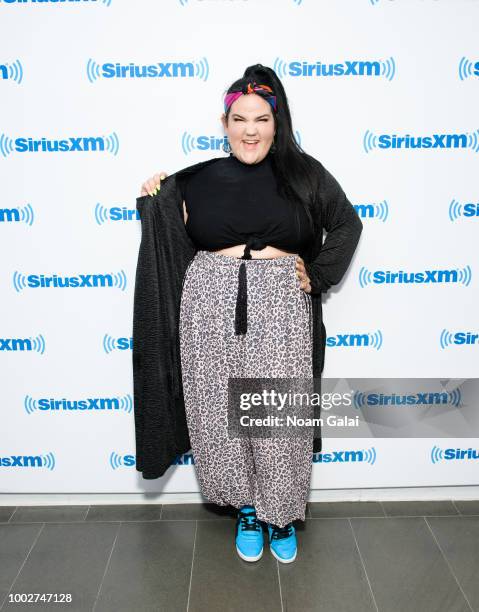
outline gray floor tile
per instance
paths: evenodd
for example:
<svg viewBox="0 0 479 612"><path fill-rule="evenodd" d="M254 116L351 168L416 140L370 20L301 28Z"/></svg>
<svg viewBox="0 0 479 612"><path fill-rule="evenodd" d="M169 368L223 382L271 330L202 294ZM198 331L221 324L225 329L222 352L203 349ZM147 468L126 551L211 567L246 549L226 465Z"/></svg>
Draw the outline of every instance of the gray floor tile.
<svg viewBox="0 0 479 612"><path fill-rule="evenodd" d="M454 504L458 510L462 515L479 515L479 500L454 500Z"/></svg>
<svg viewBox="0 0 479 612"><path fill-rule="evenodd" d="M479 610L479 517L459 517L428 517L427 522L430 526L460 585L474 610Z"/></svg>
<svg viewBox="0 0 479 612"><path fill-rule="evenodd" d="M424 518L412 517L410 518L352 518L351 522L357 539L359 548L378 608L382 612L470 612L470 609L427 525Z"/></svg>
<svg viewBox="0 0 479 612"><path fill-rule="evenodd" d="M195 537L196 522L169 521L167 522L135 523L122 523L95 608L95 612L149 612L156 611L167 612L186 611Z"/></svg>
<svg viewBox="0 0 479 612"><path fill-rule="evenodd" d="M428 500L424 501L385 501L381 502L384 508L385 514L389 516L445 516L458 515L458 512L451 500Z"/></svg>
<svg viewBox="0 0 479 612"><path fill-rule="evenodd" d="M235 508L208 504L143 505L139 504L94 506L87 512L88 506L19 506L12 517L13 507L5 507L0 517L12 521L0 523L0 609L31 610L33 604L8 604L7 594L14 580L13 593L38 592L73 592L73 603L67 606L35 604L35 609L91 610L100 589L95 612L157 610L186 611L191 577L190 611L281 610L280 587L283 595L283 612L365 610L395 611L448 612L479 610L479 515L479 501L394 502L308 502L306 522L295 521L299 546L297 561L289 565L277 563L270 553L266 533L263 559L251 565L238 558L234 545Z"/></svg>
<svg viewBox="0 0 479 612"><path fill-rule="evenodd" d="M332 519L327 521L315 520L307 520L305 531L297 534L298 542L298 554L296 560L290 564L279 564L282 596L284 609L290 612L367 612L376 610L372 596L357 548L351 526L347 519Z"/></svg>
<svg viewBox="0 0 479 612"><path fill-rule="evenodd" d="M88 505L79 505L73 506L65 505L63 506L57 505L55 506L18 506L16 511L11 518L10 523L22 523L37 522L41 523L46 522L74 522L83 521L88 511Z"/></svg>
<svg viewBox="0 0 479 612"><path fill-rule="evenodd" d="M43 524L16 525L3 524L0 527L0 607L21 567L29 551L42 528Z"/></svg>
<svg viewBox="0 0 479 612"><path fill-rule="evenodd" d="M162 505L156 504L132 504L130 505L99 505L91 506L85 520L88 522L103 521L156 521L160 520L162 511Z"/></svg>
<svg viewBox="0 0 479 612"><path fill-rule="evenodd" d="M1 611L48 610L65 610L83 612L91 609L96 598L119 525L114 523L89 524L83 523L67 523L65 524L45 524L12 588L12 593L72 593L72 602L67 604L49 603L6 603ZM34 526L21 525L23 529ZM17 526L9 525L4 527L8 528Z"/></svg>
<svg viewBox="0 0 479 612"><path fill-rule="evenodd" d="M1 506L0 509L0 523L7 522L8 522L14 512L16 507L14 506Z"/></svg>
<svg viewBox="0 0 479 612"><path fill-rule="evenodd" d="M236 518L237 510L229 506L225 507L210 503L193 503L189 504L163 504L162 520L211 520Z"/></svg>
<svg viewBox="0 0 479 612"><path fill-rule="evenodd" d="M277 563L269 551L266 536L263 556L258 562L248 563L239 558L236 552L234 540L234 523L226 521L198 521L189 608L189 612L244 612L248 610L266 612L281 612L281 607Z"/></svg>
<svg viewBox="0 0 479 612"><path fill-rule="evenodd" d="M370 516L375 517L377 516L384 517L384 512L379 502L310 502L309 506L312 518L340 518L361 517Z"/></svg>

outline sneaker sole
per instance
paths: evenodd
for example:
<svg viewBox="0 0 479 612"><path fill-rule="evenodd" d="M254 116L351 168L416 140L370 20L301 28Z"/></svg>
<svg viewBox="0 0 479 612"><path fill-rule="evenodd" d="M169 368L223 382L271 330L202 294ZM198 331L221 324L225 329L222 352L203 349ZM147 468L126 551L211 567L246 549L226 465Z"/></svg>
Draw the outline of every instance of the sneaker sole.
<svg viewBox="0 0 479 612"><path fill-rule="evenodd" d="M289 563L293 562L296 558L297 554L297 550L295 551L294 556L288 559L285 559L277 555L273 549L271 547L270 550L272 554L276 559L282 563Z"/></svg>
<svg viewBox="0 0 479 612"><path fill-rule="evenodd" d="M256 556L247 556L242 553L236 545L236 550L239 557L245 561L249 562L253 562L258 561L262 557L264 548L260 550L262 551Z"/></svg>

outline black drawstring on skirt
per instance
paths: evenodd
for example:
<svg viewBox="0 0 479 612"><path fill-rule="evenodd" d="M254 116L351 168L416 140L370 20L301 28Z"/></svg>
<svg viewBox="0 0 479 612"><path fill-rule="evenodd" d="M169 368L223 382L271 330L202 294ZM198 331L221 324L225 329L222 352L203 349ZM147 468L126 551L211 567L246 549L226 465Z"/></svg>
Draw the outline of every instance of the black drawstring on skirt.
<svg viewBox="0 0 479 612"><path fill-rule="evenodd" d="M244 335L247 331L247 283L246 266L243 261L240 265L238 275L238 287L235 314L235 335ZM242 259L251 259L251 255L250 250L262 250L265 246L264 242L260 239L253 237L247 240Z"/></svg>

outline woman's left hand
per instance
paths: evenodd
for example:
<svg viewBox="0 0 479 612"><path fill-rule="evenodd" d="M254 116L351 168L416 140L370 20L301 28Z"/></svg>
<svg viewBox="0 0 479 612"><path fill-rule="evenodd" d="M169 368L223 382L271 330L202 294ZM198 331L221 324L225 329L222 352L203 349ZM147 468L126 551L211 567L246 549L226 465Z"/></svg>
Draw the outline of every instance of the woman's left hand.
<svg viewBox="0 0 479 612"><path fill-rule="evenodd" d="M311 293L311 287L310 280L306 272L304 264L304 260L298 255L296 259L296 272L297 276L300 280L300 288L307 293Z"/></svg>

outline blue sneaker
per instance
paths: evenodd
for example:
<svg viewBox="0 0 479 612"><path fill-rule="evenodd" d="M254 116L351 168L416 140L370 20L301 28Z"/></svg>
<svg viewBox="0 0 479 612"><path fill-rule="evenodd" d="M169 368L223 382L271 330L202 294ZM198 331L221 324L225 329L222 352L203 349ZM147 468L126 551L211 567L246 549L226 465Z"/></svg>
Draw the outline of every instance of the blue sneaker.
<svg viewBox="0 0 479 612"><path fill-rule="evenodd" d="M238 554L243 560L251 562L259 560L263 553L263 533L261 525L256 515L256 511L254 507L250 505L244 505L239 509L236 525L236 549Z"/></svg>
<svg viewBox="0 0 479 612"><path fill-rule="evenodd" d="M297 543L295 529L292 523L289 523L285 526L281 528L274 525L268 524L268 531L269 535L270 549L274 557L279 561L283 563L289 563L295 560L297 553Z"/></svg>

